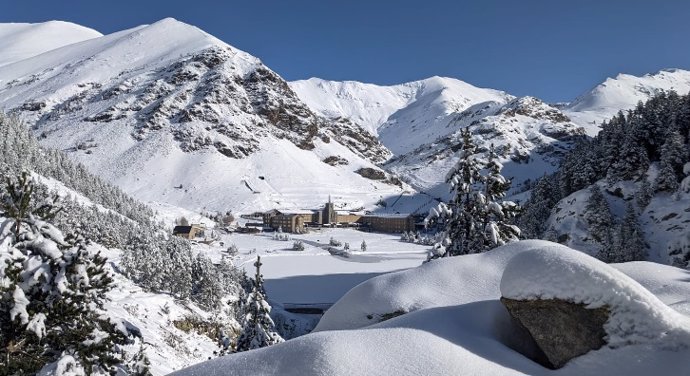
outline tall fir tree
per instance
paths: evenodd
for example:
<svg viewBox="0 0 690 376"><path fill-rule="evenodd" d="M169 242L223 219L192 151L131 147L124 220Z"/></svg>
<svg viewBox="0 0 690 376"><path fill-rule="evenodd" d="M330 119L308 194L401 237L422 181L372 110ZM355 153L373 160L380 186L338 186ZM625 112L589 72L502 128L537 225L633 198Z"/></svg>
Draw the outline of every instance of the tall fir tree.
<svg viewBox="0 0 690 376"><path fill-rule="evenodd" d="M679 188L681 179L683 178L683 165L688 159L688 145L683 143L683 138L676 132L670 132L666 140L660 150L660 156L659 173L655 182L657 191L666 191L671 192L675 191Z"/></svg>
<svg viewBox="0 0 690 376"><path fill-rule="evenodd" d="M520 229L507 221L517 212L517 205L513 202L501 200L505 195L511 183L500 174L501 166L497 159L492 146L487 164L478 159L476 146L468 128L461 130L462 144L458 161L448 174L445 181L451 186L452 197L448 204L441 203L429 213L425 223L437 223L444 229L442 240L433 247L430 258L483 252L510 241L518 240ZM481 173L486 168L486 174Z"/></svg>
<svg viewBox="0 0 690 376"><path fill-rule="evenodd" d="M261 264L259 255L254 265L257 270L253 281L252 290L247 296L243 309L245 314L242 324L242 331L237 341L235 352L241 352L265 347L285 341L277 332L274 323L270 316L271 307L266 301L265 292L263 284L263 277L260 271Z"/></svg>
<svg viewBox="0 0 690 376"><path fill-rule="evenodd" d="M521 213L518 219L519 228L523 231L524 238L537 239L543 237L547 229L547 221L553 208L561 198L559 194L558 186L556 180L553 176L545 176L540 179L532 190L530 198L525 204Z"/></svg>
<svg viewBox="0 0 690 376"><path fill-rule="evenodd" d="M612 229L615 222L608 203L599 186L595 184L590 189L590 195L585 208L585 219L589 227L589 232L595 241L601 245L603 254L607 254L611 252L610 248L613 246L613 234Z"/></svg>

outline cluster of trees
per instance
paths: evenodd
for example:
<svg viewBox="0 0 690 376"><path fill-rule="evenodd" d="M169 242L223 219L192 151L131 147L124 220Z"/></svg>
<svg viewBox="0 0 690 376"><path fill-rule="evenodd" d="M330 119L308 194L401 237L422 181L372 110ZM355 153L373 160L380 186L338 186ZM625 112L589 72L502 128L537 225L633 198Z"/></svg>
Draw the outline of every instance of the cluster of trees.
<svg viewBox="0 0 690 376"><path fill-rule="evenodd" d="M446 182L451 186L452 198L448 203L440 203L437 208L432 209L425 220L427 225L434 224L444 229L441 236L441 241L435 244L429 257L433 258L483 252L511 241L517 241L520 235L520 229L509 222L519 211L518 205L511 201L503 200L510 186L510 182L500 174L502 166L498 161L492 144L487 161L478 156L477 148L472 139L469 128L461 130L462 147L459 153L459 160L447 175Z"/></svg>
<svg viewBox="0 0 690 376"><path fill-rule="evenodd" d="M637 185L635 200L636 207L631 203L626 211L625 217L617 223L610 218L609 210L595 191L591 192L587 221L592 230L592 237L602 244L601 258L607 261L629 260L640 259L644 253L638 250L644 242L639 229L638 212L644 209L656 194L673 194L683 188L686 175L684 168L690 161L690 96L680 96L673 92L664 92L644 103L640 103L625 114L621 112L603 125L600 133L592 139L582 141L564 158L558 172L545 176L537 182L518 222L526 237L535 238L549 237L545 223L559 201L574 192L587 188L600 181L606 184L613 184L623 181L634 181ZM647 174L651 166L655 166L656 174ZM620 248L631 250L624 255L620 254Z"/></svg>
<svg viewBox="0 0 690 376"><path fill-rule="evenodd" d="M215 264L207 257L202 254L194 256L189 242L178 237L166 237L160 233L156 235L144 235L135 239L124 248L120 266L124 274L136 283L150 291L168 293L180 299L193 301L209 311L214 311L223 308L223 298L228 295L238 296L242 290L241 282L244 277L242 271L235 267L228 258L223 258L220 264Z"/></svg>
<svg viewBox="0 0 690 376"><path fill-rule="evenodd" d="M640 181L652 163L658 163L658 174L651 184L652 192L673 192L678 189L683 176L683 166L690 161L690 152L688 148L690 141L690 97L678 95L674 92L664 92L644 103L640 103L626 114L620 113L609 121L603 124L600 132L595 138L581 142L563 161L559 171L558 187L562 195L566 195L589 186L597 181L605 178L610 183L627 180Z"/></svg>
<svg viewBox="0 0 690 376"><path fill-rule="evenodd" d="M111 288L113 280L105 267L106 259L100 255L97 247L77 229L66 235L51 223L60 209L55 206L55 200L38 200L34 193L34 186L28 174L23 172L17 180L5 176L7 183L0 195L0 375L35 374L45 366L68 368L71 374L94 374L103 375L121 372L138 375L150 375L145 358L127 359L122 346L133 342L134 338L124 324L108 316L104 309L106 294Z"/></svg>
<svg viewBox="0 0 690 376"><path fill-rule="evenodd" d="M646 259L646 247L642 229L638 221L638 213L631 202L627 203L625 217L620 221L616 221L604 196L597 184L591 186L589 199L585 211L585 220L588 224L590 236L602 245L596 257L608 263L613 263L633 261L641 261Z"/></svg>
<svg viewBox="0 0 690 376"><path fill-rule="evenodd" d="M0 311L2 315L1 358L9 363L0 366L8 374L15 374L51 363L65 365L72 369L83 369L85 373L110 373L116 366L130 374L147 374L142 351L132 363L125 356L119 346L130 341L129 334L111 330L117 326L103 318L102 305L111 280L104 271L105 257L89 254L91 243L123 249L120 271L148 290L168 293L181 299L193 301L209 311L221 311L230 318L241 319L251 287L246 276L227 259L216 265L203 255L194 256L187 240L169 236L162 223L155 221L153 211L87 171L84 167L71 161L61 152L42 148L21 121L0 115L0 174L4 178L21 175L22 171L31 171L31 175L24 175L23 185L33 180L28 208L17 215L6 208L0 213L2 244L0 248L0 279L9 278L13 283L2 283L0 294ZM45 178L52 178L76 193L60 199L61 210L50 210L49 217L41 217L45 207L35 203L55 202L55 194L44 184ZM21 270L21 261L32 257L41 253L43 272L41 282L27 284L22 281L30 272ZM109 334L99 341L91 340L99 330ZM224 301L230 294L239 297L235 304ZM226 213L217 219L228 223L233 215ZM9 229L14 226L22 229L20 235ZM11 202L14 196L5 194L5 203ZM28 287L22 296L16 286ZM65 290L72 283L80 290ZM9 218L23 218L8 225ZM80 285L85 279L91 282L88 287ZM63 319L52 312L64 312ZM228 252L236 252L236 247L231 246ZM62 232L79 235L63 236ZM27 317L20 307L26 307Z"/></svg>
<svg viewBox="0 0 690 376"><path fill-rule="evenodd" d="M100 209L94 205L84 205L78 197L69 196L61 198L62 209L53 220L54 225L65 232L76 226L90 239L108 247L122 247L143 232L154 232L162 229L162 224L154 222L154 213L149 207L133 199L120 190L88 172L84 166L74 163L62 152L41 147L25 125L18 119L0 115L0 175L7 177L19 176L23 171L30 171L46 178L55 179L73 191L77 192L96 205L101 205ZM53 193L43 184L35 183L33 192L36 202L52 197Z"/></svg>
<svg viewBox="0 0 690 376"><path fill-rule="evenodd" d="M404 231L401 235L400 241L405 242L420 244L425 245L433 245L442 241L442 233L436 233L430 236L422 235L419 231L415 232L411 231L407 232Z"/></svg>

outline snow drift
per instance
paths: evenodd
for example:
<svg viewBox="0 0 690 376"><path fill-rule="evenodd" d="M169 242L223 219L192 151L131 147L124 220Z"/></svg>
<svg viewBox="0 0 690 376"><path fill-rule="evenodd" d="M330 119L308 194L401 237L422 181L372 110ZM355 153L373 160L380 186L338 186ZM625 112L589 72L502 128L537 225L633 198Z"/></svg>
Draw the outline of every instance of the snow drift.
<svg viewBox="0 0 690 376"><path fill-rule="evenodd" d="M282 374L293 375L342 375L361 374L384 375L442 375L455 374L530 375L553 374L571 375L592 374L619 374L642 375L661 370L666 374L684 374L689 354L687 338L690 328L687 318L666 305L683 300L690 292L687 282L690 273L645 262L608 266L567 247L544 241L524 241L507 245L486 253L438 260L410 270L376 277L354 288L328 311L314 333L269 348L223 357L180 371L176 375ZM546 370L513 349L525 350L528 346L520 341L509 314L499 301L502 277L505 291L513 297L530 296L545 292L561 296L574 296L567 291L574 291L583 302L608 302L620 316L610 334L618 335L617 348L606 347L575 359L558 371ZM637 331L637 319L654 321ZM627 341L643 332L649 341ZM577 278L578 289L573 290L573 278ZM676 333L671 341L667 333ZM546 281L540 278L544 269ZM396 315L400 316L380 322Z"/></svg>

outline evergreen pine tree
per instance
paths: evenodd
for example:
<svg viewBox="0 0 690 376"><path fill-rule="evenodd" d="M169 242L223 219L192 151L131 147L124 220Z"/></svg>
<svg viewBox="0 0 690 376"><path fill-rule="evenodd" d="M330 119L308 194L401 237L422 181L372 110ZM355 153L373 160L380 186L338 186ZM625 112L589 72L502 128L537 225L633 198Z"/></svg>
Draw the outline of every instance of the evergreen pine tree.
<svg viewBox="0 0 690 376"><path fill-rule="evenodd" d="M639 189L636 193L635 197L637 204L640 209L643 209L647 207L651 201L653 197L653 190L651 185L647 178L643 178Z"/></svg>
<svg viewBox="0 0 690 376"><path fill-rule="evenodd" d="M614 225L614 220L609 206L598 185L594 184L590 189L590 196L585 209L585 219L589 227L589 232L595 241L601 244L602 248L602 254L607 254L613 251L609 248L613 247L613 236L612 229Z"/></svg>
<svg viewBox="0 0 690 376"><path fill-rule="evenodd" d="M256 271L251 293L249 293L244 304L245 315L242 324L242 331L238 339L235 352L240 352L264 347L279 343L284 341L280 335L276 332L273 321L270 317L270 305L266 302L265 293L263 285L263 277L260 272L261 263L258 255L257 260L254 264Z"/></svg>
<svg viewBox="0 0 690 376"><path fill-rule="evenodd" d="M618 262L639 261L644 261L647 255L644 234L638 220L638 215L635 209L631 203L628 203L626 207L626 213L621 224L619 239L622 256Z"/></svg>
<svg viewBox="0 0 690 376"><path fill-rule="evenodd" d="M657 191L666 191L671 192L675 191L679 188L681 180L683 176L683 165L687 162L688 156L688 145L683 143L683 138L676 132L671 132L660 150L660 168L659 173L655 182Z"/></svg>
<svg viewBox="0 0 690 376"><path fill-rule="evenodd" d="M367 250L367 245L365 241L366 240L363 240L360 247L361 252L366 252Z"/></svg>
<svg viewBox="0 0 690 376"><path fill-rule="evenodd" d="M561 198L558 194L557 185L553 176L543 176L536 184L531 193L531 197L524 206L520 216L518 219L519 226L523 232L523 236L526 238L538 239L543 237L546 230L547 222L552 210Z"/></svg>

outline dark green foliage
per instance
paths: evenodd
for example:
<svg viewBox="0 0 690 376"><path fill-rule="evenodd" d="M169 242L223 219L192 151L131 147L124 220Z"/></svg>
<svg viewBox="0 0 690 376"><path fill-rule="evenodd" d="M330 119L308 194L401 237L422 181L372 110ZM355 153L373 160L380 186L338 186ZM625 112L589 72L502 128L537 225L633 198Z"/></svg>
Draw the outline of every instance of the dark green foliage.
<svg viewBox="0 0 690 376"><path fill-rule="evenodd" d="M564 191L560 193L563 197L588 186L601 179L606 178L612 183L624 180L636 180L642 177L651 163L659 163L660 169L669 175L662 178L664 190L676 184L682 177L682 166L689 161L688 148L690 141L690 96L679 96L672 92L658 95L644 104L640 104L626 115L621 113L602 125L601 131L593 140L582 143L565 157L558 173L558 178Z"/></svg>
<svg viewBox="0 0 690 376"><path fill-rule="evenodd" d="M608 203L597 185L593 185L590 189L590 196L585 209L585 219L589 227L589 232L594 239L596 241L606 247L612 245L613 241L612 229L615 222Z"/></svg>
<svg viewBox="0 0 690 376"><path fill-rule="evenodd" d="M518 225L523 232L523 237L529 239L541 238L547 229L547 220L551 214L552 208L560 201L560 196L557 184L557 179L553 176L543 176L537 183L531 193L531 199L525 204L521 213L518 219Z"/></svg>
<svg viewBox="0 0 690 376"><path fill-rule="evenodd" d="M639 103L636 107L625 114L620 112L602 126L598 136L581 142L563 158L559 170L548 178L543 187L533 188L532 195L525 205L524 215L519 221L527 236L544 238L548 230L542 225L560 200L603 179L605 183L614 184L623 181L640 182L635 198L639 208L644 209L654 197L655 192L672 193L677 191L684 177L683 166L690 161L690 96L680 96L673 92L660 94L643 104ZM640 231L630 230L634 226L625 219L618 225L602 206L602 202L595 198L586 220L593 228L592 237L602 245L601 257L607 260L620 259L615 248L626 242L621 237L642 236ZM639 242L635 238L632 252L620 257L638 259L640 253L647 252L644 245L640 251ZM648 181L647 173L655 170L659 172L653 182Z"/></svg>

